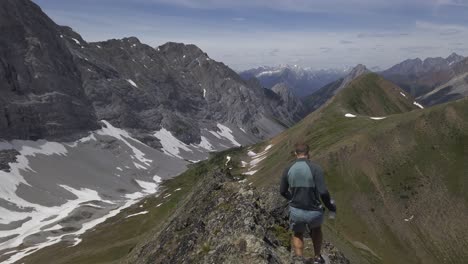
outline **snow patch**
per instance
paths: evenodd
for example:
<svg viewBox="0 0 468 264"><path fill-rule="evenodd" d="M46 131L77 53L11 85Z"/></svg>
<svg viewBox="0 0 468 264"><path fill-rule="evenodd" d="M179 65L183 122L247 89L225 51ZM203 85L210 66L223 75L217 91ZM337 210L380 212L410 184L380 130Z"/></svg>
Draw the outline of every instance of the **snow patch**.
<svg viewBox="0 0 468 264"><path fill-rule="evenodd" d="M150 212L148 211L145 211L141 212L133 214L126 216L126 218L128 218L140 215L148 214Z"/></svg>
<svg viewBox="0 0 468 264"><path fill-rule="evenodd" d="M350 113L346 113L348 114L345 114L345 117L351 118L355 118L357 116Z"/></svg>
<svg viewBox="0 0 468 264"><path fill-rule="evenodd" d="M153 194L157 192L159 184L152 182L148 182L139 180L135 180L139 186L143 189L143 192L149 194Z"/></svg>
<svg viewBox="0 0 468 264"><path fill-rule="evenodd" d="M81 45L80 41L74 38L71 39L76 43L76 44Z"/></svg>
<svg viewBox="0 0 468 264"><path fill-rule="evenodd" d="M214 148L211 143L210 143L206 137L202 136L201 135L201 140L200 144L197 145L197 147L200 147L204 149L209 151L213 151L214 149Z"/></svg>
<svg viewBox="0 0 468 264"><path fill-rule="evenodd" d="M206 89L203 89L203 98L206 98Z"/></svg>
<svg viewBox="0 0 468 264"><path fill-rule="evenodd" d="M382 120L386 118L387 117L370 117L370 119L375 120Z"/></svg>
<svg viewBox="0 0 468 264"><path fill-rule="evenodd" d="M184 143L171 134L171 132L170 132L164 128L161 129L161 130L154 133L154 136L160 140L163 147L163 152L167 154L168 155L183 159L179 154L180 154L180 150L188 151L189 152L193 152L188 146L188 145Z"/></svg>
<svg viewBox="0 0 468 264"><path fill-rule="evenodd" d="M258 73L256 76L256 77L260 77L264 75L271 75L282 72L282 69L278 69L280 70L268 71L266 71Z"/></svg>
<svg viewBox="0 0 468 264"><path fill-rule="evenodd" d="M415 102L412 103L422 109L424 109L424 107L420 104L415 101Z"/></svg>
<svg viewBox="0 0 468 264"><path fill-rule="evenodd" d="M259 169L255 169L261 161L267 158L268 151L270 150L273 145L270 144L261 152L257 154L251 150L248 151L247 155L253 159L248 163L243 161L241 163L242 167L247 167L248 164L249 166L248 171L244 173L241 174L246 175L251 175L255 174L258 170Z"/></svg>
<svg viewBox="0 0 468 264"><path fill-rule="evenodd" d="M232 130L226 126L223 125L218 123L217 126L221 131L220 132L208 131L212 134L221 139L222 138L228 139L234 146L241 146L241 144L235 140L234 136L232 134Z"/></svg>
<svg viewBox="0 0 468 264"><path fill-rule="evenodd" d="M401 95L406 98L407 96L402 92L400 92Z"/></svg>
<svg viewBox="0 0 468 264"><path fill-rule="evenodd" d="M138 88L137 84L132 80L131 79L127 79L128 84L129 83L136 88Z"/></svg>
<svg viewBox="0 0 468 264"><path fill-rule="evenodd" d="M133 152L134 156L132 156L142 163L146 166L150 166L150 165L153 161L149 159L145 158L145 154L140 150L130 143L130 141L132 141L139 144L143 146L147 146L145 144L131 137L128 132L119 128L117 128L113 126L108 122L104 120L101 121L105 124L105 127L98 131L97 130L97 134L102 135L114 137L120 140L126 144Z"/></svg>

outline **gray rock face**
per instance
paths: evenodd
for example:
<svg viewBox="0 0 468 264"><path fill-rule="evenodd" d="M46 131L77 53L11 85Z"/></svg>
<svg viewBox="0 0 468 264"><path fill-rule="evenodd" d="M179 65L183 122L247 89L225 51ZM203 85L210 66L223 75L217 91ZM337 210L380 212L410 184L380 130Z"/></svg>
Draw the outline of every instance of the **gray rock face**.
<svg viewBox="0 0 468 264"><path fill-rule="evenodd" d="M269 209L268 202L264 200L266 194L233 179L228 172L218 171L206 177L189 199L190 203L182 206L160 233L152 237L148 242L137 248L131 253L126 263L291 263L290 242L290 235L287 229L287 216L281 208L286 208L285 200L274 210ZM331 264L350 262L330 244L326 244L324 255L329 258Z"/></svg>
<svg viewBox="0 0 468 264"><path fill-rule="evenodd" d="M57 33L56 26L33 2L24 0L5 0L0 2L0 23L1 27L0 42L0 137L4 139L14 139L62 138L83 131L88 131L98 127L92 106L82 88L80 74L69 51Z"/></svg>
<svg viewBox="0 0 468 264"><path fill-rule="evenodd" d="M305 112L305 109L301 101L292 93L291 89L288 85L284 83L281 83L276 85L270 89L280 96L282 100L287 107L289 112L294 113L296 113L300 114Z"/></svg>
<svg viewBox="0 0 468 264"><path fill-rule="evenodd" d="M320 88L327 84L345 76L349 69L342 70L338 69L332 69L314 70L300 67L296 65L292 66L286 65L287 66L271 67L265 67L267 66L252 69L241 72L240 75L246 80L254 78L258 79L263 86L271 89L273 87L277 84L284 83L288 85L296 96L300 98L310 95Z"/></svg>
<svg viewBox="0 0 468 264"><path fill-rule="evenodd" d="M155 49L139 42L136 37L95 43L86 43L75 33L68 28L62 28L62 32L80 70L86 94L93 103L97 118L107 120L116 126L141 130L148 133L165 128L186 144L199 143L201 129L217 130L216 123L225 123L245 128L246 133L253 135L258 139L263 139L271 136L276 127L261 127L256 124L265 117L272 120L276 119L286 126L292 125L302 117L300 113L290 112L287 106L283 104L279 96L253 83L243 81L236 73L222 63L210 59L207 54L194 45L187 45L179 43L167 43Z"/></svg>

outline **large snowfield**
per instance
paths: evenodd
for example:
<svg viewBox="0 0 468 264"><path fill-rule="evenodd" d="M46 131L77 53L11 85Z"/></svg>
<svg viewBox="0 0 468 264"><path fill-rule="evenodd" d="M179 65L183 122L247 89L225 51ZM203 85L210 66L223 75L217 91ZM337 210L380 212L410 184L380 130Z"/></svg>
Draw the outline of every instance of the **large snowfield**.
<svg viewBox="0 0 468 264"><path fill-rule="evenodd" d="M74 142L61 143L42 140L36 141L13 140L9 142L0 141L0 150L14 149L20 153L16 158L16 162L10 163L10 172L0 171L0 247L0 255L10 257L2 263L14 263L24 257L33 253L42 248L64 241L70 242L70 246L76 246L82 241L79 236L148 195L157 195L162 180L170 178L182 173L190 162L207 159L210 152L240 146L237 136L244 134L240 129L232 128L222 124L217 124L217 130L203 129L200 143L188 145L179 140L164 128L153 133L159 139L163 148L159 150L150 147L130 135L127 131L113 126L108 121L102 121L103 127L99 130L90 132L88 136ZM84 212L92 217L85 218L79 216ZM19 249L20 244L27 247Z"/></svg>

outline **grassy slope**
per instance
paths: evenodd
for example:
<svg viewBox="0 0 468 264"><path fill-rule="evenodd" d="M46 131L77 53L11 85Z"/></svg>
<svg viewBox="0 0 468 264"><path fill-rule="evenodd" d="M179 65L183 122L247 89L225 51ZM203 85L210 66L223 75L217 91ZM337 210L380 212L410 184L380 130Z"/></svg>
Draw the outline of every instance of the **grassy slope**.
<svg viewBox="0 0 468 264"><path fill-rule="evenodd" d="M374 74L369 74L357 79L339 94L328 104L273 140L275 144L268 158L262 163L263 169L252 178L259 187L278 184L280 170L292 159L291 151L296 141L306 141L311 147L312 157L324 166L329 187L339 207L339 216L337 221L327 224L327 235L356 263L461 263L468 258L468 231L463 220L468 218L468 178L468 171L466 161L468 157L468 100L463 100L423 110L407 111L415 109L410 98L404 98L397 87ZM343 116L346 111L373 116L389 116L384 120L371 120L367 117L347 118ZM413 220L407 222L403 220L412 216Z"/></svg>
<svg viewBox="0 0 468 264"><path fill-rule="evenodd" d="M226 155L230 155L234 157L236 153L240 153L242 149L232 149L214 155L210 160L201 162L195 165L187 171L179 176L167 181L162 184L162 192L156 197L150 196L143 200L139 203L123 211L115 217L111 218L91 231L82 236L83 241L75 247L71 247L66 243L60 243L46 248L21 260L20 263L49 264L49 263L60 264L120 263L129 253L135 246L141 246L151 235L156 233L179 207L190 200L190 195L193 188L207 173L224 164ZM137 213L142 211L149 211L149 214L126 218L127 215ZM171 196L165 199L163 197L171 192ZM159 203L163 203L160 207L156 207ZM181 191L174 191L180 187ZM50 261L53 255L53 262Z"/></svg>

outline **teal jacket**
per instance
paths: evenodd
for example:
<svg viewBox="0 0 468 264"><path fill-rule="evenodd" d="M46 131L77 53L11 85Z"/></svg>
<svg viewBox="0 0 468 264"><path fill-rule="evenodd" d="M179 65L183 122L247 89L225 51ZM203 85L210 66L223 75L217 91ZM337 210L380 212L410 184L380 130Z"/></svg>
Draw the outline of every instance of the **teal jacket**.
<svg viewBox="0 0 468 264"><path fill-rule="evenodd" d="M283 171L280 188L280 194L290 201L290 206L305 210L322 210L321 200L330 211L336 211L336 207L330 202L330 196L325 183L323 170L320 166L305 158L298 158Z"/></svg>

